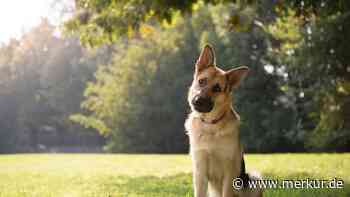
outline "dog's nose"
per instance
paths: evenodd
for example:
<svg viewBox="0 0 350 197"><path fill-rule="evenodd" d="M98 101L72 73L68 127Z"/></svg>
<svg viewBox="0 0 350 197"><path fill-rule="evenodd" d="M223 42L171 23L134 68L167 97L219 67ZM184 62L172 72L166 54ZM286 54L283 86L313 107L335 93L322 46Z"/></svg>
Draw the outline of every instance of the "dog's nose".
<svg viewBox="0 0 350 197"><path fill-rule="evenodd" d="M213 103L210 97L202 97L197 95L193 98L192 103L196 111L198 111L204 113L210 112L213 108Z"/></svg>
<svg viewBox="0 0 350 197"><path fill-rule="evenodd" d="M193 100L192 99L192 104L195 105L200 106L206 104L209 100L209 98L205 97L195 96Z"/></svg>

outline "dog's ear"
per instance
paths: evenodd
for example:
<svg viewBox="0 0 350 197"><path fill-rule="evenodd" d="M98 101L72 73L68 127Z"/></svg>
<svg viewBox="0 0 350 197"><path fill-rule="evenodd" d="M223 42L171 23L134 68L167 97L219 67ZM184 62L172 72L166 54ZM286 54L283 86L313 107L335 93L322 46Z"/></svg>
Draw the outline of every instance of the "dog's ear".
<svg viewBox="0 0 350 197"><path fill-rule="evenodd" d="M205 45L205 46L202 50L200 55L196 63L196 71L197 73L206 68L210 66L214 66L215 64L215 53L213 49L210 45Z"/></svg>
<svg viewBox="0 0 350 197"><path fill-rule="evenodd" d="M249 68L245 66L239 66L241 67L234 68L230 70L225 73L226 77L228 80L229 85L231 90L233 89L231 88L237 88L240 84L240 83L244 77L248 74L249 70Z"/></svg>

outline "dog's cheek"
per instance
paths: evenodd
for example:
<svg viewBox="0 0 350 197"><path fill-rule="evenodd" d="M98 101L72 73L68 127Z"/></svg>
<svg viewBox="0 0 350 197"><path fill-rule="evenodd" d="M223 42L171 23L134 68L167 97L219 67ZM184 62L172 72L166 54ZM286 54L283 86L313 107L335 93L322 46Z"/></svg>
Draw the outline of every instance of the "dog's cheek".
<svg viewBox="0 0 350 197"><path fill-rule="evenodd" d="M222 94L220 94L216 96L215 99L215 106L221 106L227 102L224 95Z"/></svg>
<svg viewBox="0 0 350 197"><path fill-rule="evenodd" d="M188 95L188 100L191 100L193 98L194 90L193 85L189 88Z"/></svg>
<svg viewBox="0 0 350 197"><path fill-rule="evenodd" d="M192 104L192 99L194 98L196 90L195 92L195 90L193 86L194 85L192 85L189 90L187 100L189 104L191 107L192 108L193 107Z"/></svg>

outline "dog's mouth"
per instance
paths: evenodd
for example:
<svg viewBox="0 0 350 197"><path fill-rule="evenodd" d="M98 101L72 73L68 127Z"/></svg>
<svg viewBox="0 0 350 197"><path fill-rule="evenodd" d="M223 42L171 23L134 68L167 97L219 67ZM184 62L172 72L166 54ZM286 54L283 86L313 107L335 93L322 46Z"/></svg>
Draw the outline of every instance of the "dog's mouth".
<svg viewBox="0 0 350 197"><path fill-rule="evenodd" d="M197 112L203 113L207 113L211 112L214 107L214 104L210 97L205 97L195 96L192 100L192 104L194 108Z"/></svg>

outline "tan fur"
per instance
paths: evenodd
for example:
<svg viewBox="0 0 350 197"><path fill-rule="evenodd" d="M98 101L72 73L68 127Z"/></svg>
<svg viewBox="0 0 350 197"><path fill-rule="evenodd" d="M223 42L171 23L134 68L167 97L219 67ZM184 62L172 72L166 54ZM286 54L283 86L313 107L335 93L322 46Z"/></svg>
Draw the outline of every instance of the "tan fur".
<svg viewBox="0 0 350 197"><path fill-rule="evenodd" d="M212 197L253 196L262 196L261 192L249 192L249 191L237 193L232 186L232 180L240 175L242 152L239 137L239 117L232 107L232 97L231 90L239 85L240 81L249 70L245 67L240 70L226 72L215 66L215 55L213 50L210 46L206 46L203 50L197 62L194 80L189 91L188 100L192 110L187 119L185 125L190 141L190 154L192 158L193 168L194 192L196 197L205 197L208 195ZM214 103L214 108L209 113L200 113L195 110L191 102L196 95L211 97ZM219 84L222 88L229 86L226 91L219 92L212 92L211 87L215 84ZM203 119L209 121L214 120L224 114L223 118L215 124L210 124L203 122ZM198 79L206 79L206 83L205 87L201 87L198 83Z"/></svg>

